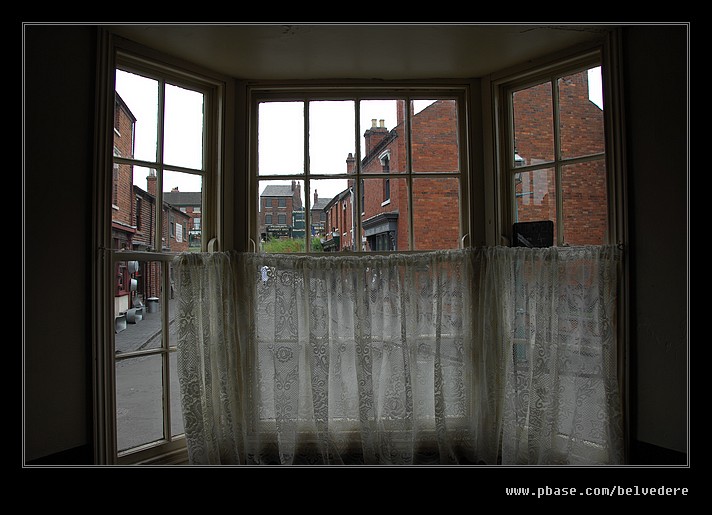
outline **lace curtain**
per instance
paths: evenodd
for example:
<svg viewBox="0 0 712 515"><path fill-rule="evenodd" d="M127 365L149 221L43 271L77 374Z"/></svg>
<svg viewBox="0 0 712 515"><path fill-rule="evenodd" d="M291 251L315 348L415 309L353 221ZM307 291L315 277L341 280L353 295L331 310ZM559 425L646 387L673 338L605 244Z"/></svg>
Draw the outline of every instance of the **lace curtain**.
<svg viewBox="0 0 712 515"><path fill-rule="evenodd" d="M292 464L619 463L622 457L621 419L616 367L615 317L617 250L611 246L575 250L498 248L377 256L316 256L237 253L183 254L176 259L178 290L178 366L187 443L191 464Z"/></svg>

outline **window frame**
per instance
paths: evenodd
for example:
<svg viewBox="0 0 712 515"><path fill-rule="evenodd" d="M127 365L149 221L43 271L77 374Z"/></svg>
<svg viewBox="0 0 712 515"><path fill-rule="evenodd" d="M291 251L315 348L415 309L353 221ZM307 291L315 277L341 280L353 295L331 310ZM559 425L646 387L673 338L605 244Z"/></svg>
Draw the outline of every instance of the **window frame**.
<svg viewBox="0 0 712 515"><path fill-rule="evenodd" d="M114 135L115 70L119 68L160 79L172 84L201 92L204 96L203 163L199 173L202 177L203 226L201 244L202 251L218 247L222 240L231 241L232 211L223 198L234 182L232 171L232 153L226 150L226 135L232 132L233 117L228 108L235 88L230 79L165 55L117 36L107 29L100 28L97 83L96 164L93 238L97 252L93 267L93 295L95 309L92 314L93 356L94 455L96 464L168 463L185 461L187 455L184 436L171 434L170 356L175 352L176 342L171 342L164 336L160 348L149 352L162 358L163 438L119 453L117 442L114 307L114 271L118 263L127 261L156 262L162 268L161 291L168 292L170 288L170 266L175 254L161 244L162 230L155 231L154 250L117 250L111 242L112 201L113 197ZM120 164L151 167L157 163L164 170L195 173L197 169L183 169L158 161L150 162L118 157ZM162 310L163 335L168 335L169 318L168 310ZM163 227L163 209L157 208L155 215L154 227ZM156 206L163 206L163 187L156 190ZM144 355L145 350L121 354L123 359Z"/></svg>
<svg viewBox="0 0 712 515"><path fill-rule="evenodd" d="M601 244L615 244L624 245L627 239L625 224L623 156L624 152L621 135L623 130L621 105L620 78L617 68L619 50L614 32L601 42L588 46L574 49L562 54L538 60L521 69L509 70L490 77L489 99L491 103L492 149L491 165L495 175L487 194L491 200L487 216L497 221L494 234L488 233L488 242L508 246L512 244L516 204L514 200L514 170L521 171L554 170L557 193L555 226L557 238L553 246L568 246L564 240L563 215L561 189L561 169L568 165L588 162L598 159L603 161L606 169L607 209L607 239ZM554 140L555 158L550 162L524 167L516 167L513 161L514 151L513 144L514 140L513 119L510 100L512 92L545 82L555 82L558 78L596 66L601 67L603 97L605 104L603 115L605 148L602 155L589 155L572 158L561 158L558 145ZM558 99L552 97L554 139L558 133L558 120L555 113L558 107Z"/></svg>
<svg viewBox="0 0 712 515"><path fill-rule="evenodd" d="M625 126L625 120L621 34L620 29L611 29L599 41L568 49L554 55L541 57L521 66L497 72L483 78L482 100L483 118L484 167L492 172L485 174L485 208L488 225L485 230L487 245L511 246L513 236L513 220L514 196L507 176L508 162L514 154L506 127L509 122L503 104L507 98L507 89L514 83L536 82L536 77L561 73L561 75L594 59L601 65L602 90L604 105L605 164L607 176L608 237L606 243L628 249L629 235L628 231ZM624 436L626 453L630 447L631 433L630 396L629 323L629 253L624 251L619 273L617 303L618 379L621 386L624 415Z"/></svg>
<svg viewBox="0 0 712 515"><path fill-rule="evenodd" d="M470 241L476 228L472 218L470 189L474 176L470 157L471 151L471 83L464 81L433 80L410 82L382 81L377 85L361 84L357 81L326 83L311 81L304 83L257 82L248 84L247 91L249 116L248 125L249 137L248 184L249 198L246 203L248 207L248 229L246 247L258 252L257 244L260 240L259 227L259 182L275 180L283 181L294 180L302 182L305 200L308 205L307 193L312 191L309 183L313 180L346 179L349 174L343 173L321 174L306 172L300 175L260 175L258 169L258 107L261 102L304 102L304 137L305 171L308 167L309 145L309 118L308 103L312 101L329 101L346 100L355 102L354 135L356 173L349 175L354 181L354 198L361 199L361 179L389 179L394 176L387 172L361 172L361 152L360 137L366 128L360 125L359 101L378 100L405 100L407 105L416 100L457 100L459 167L458 173L428 172L413 172L410 137L412 115L409 109L404 121L406 129L406 170L397 176L408 181L408 204L409 248L398 252L423 252L423 250L414 250L412 178L437 178L444 179L456 177L459 181L459 248L463 247L466 240ZM313 254L310 231L306 231L305 251L300 253ZM354 217L354 228L357 234L362 234L362 218L360 213ZM305 209L305 227L310 227L312 223L310 209ZM393 252L364 251L357 247L348 252L370 254Z"/></svg>

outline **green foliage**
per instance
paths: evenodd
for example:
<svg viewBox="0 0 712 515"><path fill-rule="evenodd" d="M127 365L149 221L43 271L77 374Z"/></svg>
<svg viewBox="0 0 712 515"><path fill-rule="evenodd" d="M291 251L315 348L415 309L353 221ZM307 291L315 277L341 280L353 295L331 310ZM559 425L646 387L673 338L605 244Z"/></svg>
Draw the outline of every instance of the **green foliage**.
<svg viewBox="0 0 712 515"><path fill-rule="evenodd" d="M304 252L306 246L305 239L269 239L263 243L263 251L266 253L291 253ZM321 242L318 237L312 238L311 247L312 252L322 252L323 250Z"/></svg>

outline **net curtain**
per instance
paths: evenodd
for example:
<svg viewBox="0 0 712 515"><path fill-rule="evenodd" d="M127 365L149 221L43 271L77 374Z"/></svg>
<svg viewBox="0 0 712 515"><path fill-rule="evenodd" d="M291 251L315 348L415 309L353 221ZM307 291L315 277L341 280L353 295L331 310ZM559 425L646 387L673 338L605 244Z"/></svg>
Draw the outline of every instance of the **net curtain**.
<svg viewBox="0 0 712 515"><path fill-rule="evenodd" d="M279 255L227 252L182 254L175 259L178 287L178 364L186 439L191 464L614 464L622 462L622 419L617 369L616 294L620 251L614 246L565 249L490 248L383 255Z"/></svg>

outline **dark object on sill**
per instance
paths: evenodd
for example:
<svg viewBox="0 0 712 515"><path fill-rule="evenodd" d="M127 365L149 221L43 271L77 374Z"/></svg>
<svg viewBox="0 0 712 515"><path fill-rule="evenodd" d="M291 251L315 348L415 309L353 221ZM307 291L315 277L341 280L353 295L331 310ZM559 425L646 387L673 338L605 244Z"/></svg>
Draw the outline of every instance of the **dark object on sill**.
<svg viewBox="0 0 712 515"><path fill-rule="evenodd" d="M513 247L528 247L532 248L539 247L551 247L553 244L554 223L550 219L545 221L523 222L513 223Z"/></svg>

